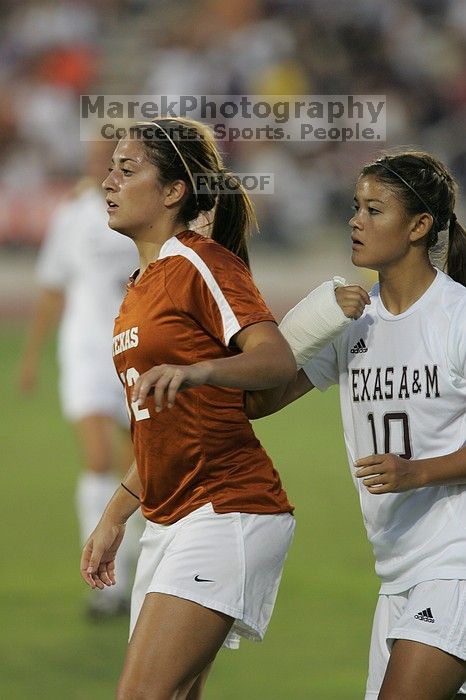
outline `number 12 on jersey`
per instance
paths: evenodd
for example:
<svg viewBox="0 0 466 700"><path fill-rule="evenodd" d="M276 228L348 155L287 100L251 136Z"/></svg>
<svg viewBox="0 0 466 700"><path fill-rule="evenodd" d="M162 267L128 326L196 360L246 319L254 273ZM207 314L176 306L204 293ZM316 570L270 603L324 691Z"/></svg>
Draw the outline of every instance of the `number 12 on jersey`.
<svg viewBox="0 0 466 700"><path fill-rule="evenodd" d="M130 405L127 399L126 401L129 417L131 417L131 409L133 413L136 421L144 420L150 418L150 414L148 408L140 409L137 402L131 402ZM126 371L126 377L124 372L120 372L121 381L129 387L133 386L136 382L139 376L140 376L137 370L133 366Z"/></svg>
<svg viewBox="0 0 466 700"><path fill-rule="evenodd" d="M383 423L381 427L383 438L380 444L383 445L382 453L391 453L396 454L405 459L410 459L412 456L412 451L408 415L404 412L390 412L383 415ZM372 412L367 415L371 428L374 450L374 454L380 454L378 447L379 443L377 438L378 428L374 414Z"/></svg>

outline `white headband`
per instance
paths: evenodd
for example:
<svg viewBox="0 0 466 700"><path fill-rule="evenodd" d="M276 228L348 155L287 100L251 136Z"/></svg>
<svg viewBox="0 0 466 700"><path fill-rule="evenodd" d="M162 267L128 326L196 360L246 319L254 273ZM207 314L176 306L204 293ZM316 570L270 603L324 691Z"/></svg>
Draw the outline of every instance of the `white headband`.
<svg viewBox="0 0 466 700"><path fill-rule="evenodd" d="M145 127L147 126L156 127L162 131L170 142L178 155L184 166L189 178L193 188L193 193L195 197L197 204L198 202L196 188L193 176L187 163L180 150L177 146L175 142L171 137L169 133L161 126L156 122L149 121L147 122L136 122L136 127Z"/></svg>

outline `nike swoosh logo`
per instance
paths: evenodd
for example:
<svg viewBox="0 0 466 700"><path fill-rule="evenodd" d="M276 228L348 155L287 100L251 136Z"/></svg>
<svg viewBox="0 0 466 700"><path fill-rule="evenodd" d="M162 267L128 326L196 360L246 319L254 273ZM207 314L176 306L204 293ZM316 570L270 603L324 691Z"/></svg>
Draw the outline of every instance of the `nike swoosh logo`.
<svg viewBox="0 0 466 700"><path fill-rule="evenodd" d="M197 582L214 582L213 580L200 578L199 575L195 575L194 580Z"/></svg>

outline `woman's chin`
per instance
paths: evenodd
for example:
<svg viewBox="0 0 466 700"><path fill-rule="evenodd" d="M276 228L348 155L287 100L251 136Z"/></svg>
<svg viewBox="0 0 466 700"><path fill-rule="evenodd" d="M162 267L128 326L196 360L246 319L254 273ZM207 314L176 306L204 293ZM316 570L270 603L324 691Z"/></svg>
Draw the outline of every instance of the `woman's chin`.
<svg viewBox="0 0 466 700"><path fill-rule="evenodd" d="M364 258L358 250L352 252L351 258L351 262L357 267L363 267L367 266L367 264L364 260Z"/></svg>
<svg viewBox="0 0 466 700"><path fill-rule="evenodd" d="M108 225L110 229L121 234L131 238L132 237L130 233L126 227L122 223L117 220L112 219L112 217L109 217Z"/></svg>

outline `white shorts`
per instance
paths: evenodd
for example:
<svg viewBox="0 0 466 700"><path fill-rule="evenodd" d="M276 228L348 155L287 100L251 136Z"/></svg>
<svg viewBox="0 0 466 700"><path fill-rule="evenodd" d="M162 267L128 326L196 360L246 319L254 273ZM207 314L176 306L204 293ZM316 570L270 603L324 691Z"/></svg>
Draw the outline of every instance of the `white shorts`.
<svg viewBox="0 0 466 700"><path fill-rule="evenodd" d="M288 513L269 515L246 514L237 512L216 514L210 502L171 525L165 526L148 521L141 542L141 550L136 573L131 604L130 637L133 631L146 594L152 592L161 592L192 601L235 618L232 628L224 643L227 648L238 648L240 636L259 641L263 638L272 614L286 556L292 539L295 523L293 516Z"/></svg>
<svg viewBox="0 0 466 700"><path fill-rule="evenodd" d="M107 364L97 360L84 362L77 360L73 362L69 360L60 363L61 367L59 387L60 397L63 413L70 421L76 421L89 415L104 415L112 417L121 425L129 429L129 418L125 400L124 390L116 374L110 357Z"/></svg>
<svg viewBox="0 0 466 700"><path fill-rule="evenodd" d="M420 642L440 649L461 659L466 660L466 580L433 580L420 583L407 591L397 594L379 596L374 618L370 650L368 678L365 699L370 700L377 698L382 684L393 643L396 639L402 639ZM458 693L466 695L466 683Z"/></svg>

